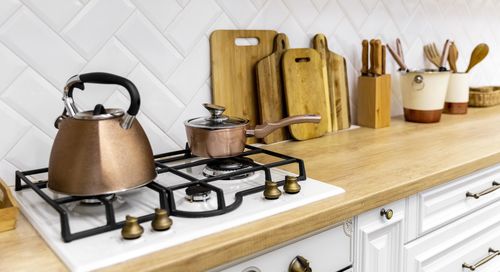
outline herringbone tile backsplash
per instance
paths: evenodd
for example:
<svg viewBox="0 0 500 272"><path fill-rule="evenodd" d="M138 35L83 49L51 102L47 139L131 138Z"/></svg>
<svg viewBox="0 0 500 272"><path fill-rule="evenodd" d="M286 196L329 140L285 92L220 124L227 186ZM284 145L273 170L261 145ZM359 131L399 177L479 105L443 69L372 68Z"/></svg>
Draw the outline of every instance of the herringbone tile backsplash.
<svg viewBox="0 0 500 272"><path fill-rule="evenodd" d="M352 108L355 112L356 80L360 66L360 39L377 37L392 43L397 36L402 39L407 61L412 68L431 67L423 58L423 44L433 41L441 46L446 38L454 39L460 51L459 67L465 70L471 50L479 41L490 44L490 56L473 71L472 76L473 85L500 83L500 63L498 42L500 38L500 1L492 0L242 0L52 0L0 0L0 177L12 185L15 169L25 170L47 166L52 141L57 132L53 125L55 119L63 110L61 99L65 81L74 74L93 71L105 71L128 77L138 86L142 100L140 120L152 143L155 152L163 152L183 147L185 143L183 121L191 117L205 115L201 103L210 100L209 34L215 29L275 29L288 35L292 47L308 47L315 33L322 32L328 37L330 49L347 57ZM102 103L108 107L126 107L128 99L123 91L116 87L95 86L77 94L76 100L82 108L90 108L97 103ZM394 115L402 113L401 99L398 91L394 91L392 107ZM393 60L388 60L389 71L394 71Z"/></svg>

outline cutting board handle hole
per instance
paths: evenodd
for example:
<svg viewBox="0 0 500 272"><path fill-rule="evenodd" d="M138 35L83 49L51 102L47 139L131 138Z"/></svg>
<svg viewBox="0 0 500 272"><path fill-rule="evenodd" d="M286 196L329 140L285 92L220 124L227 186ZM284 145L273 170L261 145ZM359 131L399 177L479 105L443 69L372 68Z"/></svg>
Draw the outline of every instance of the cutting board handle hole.
<svg viewBox="0 0 500 272"><path fill-rule="evenodd" d="M310 60L310 58L308 57L303 57L301 58L295 58L295 62L299 63L302 62L309 62Z"/></svg>
<svg viewBox="0 0 500 272"><path fill-rule="evenodd" d="M259 44L259 39L254 37L255 38L236 38L235 41L235 45L240 46L255 46Z"/></svg>

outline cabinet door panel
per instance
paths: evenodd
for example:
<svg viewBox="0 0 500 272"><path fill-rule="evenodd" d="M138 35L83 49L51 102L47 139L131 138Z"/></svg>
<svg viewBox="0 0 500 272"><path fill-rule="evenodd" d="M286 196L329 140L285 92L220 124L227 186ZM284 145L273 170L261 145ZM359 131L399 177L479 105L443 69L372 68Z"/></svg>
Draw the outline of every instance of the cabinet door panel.
<svg viewBox="0 0 500 272"><path fill-rule="evenodd" d="M361 215L356 218L355 245L355 271L360 272L400 272L402 268L402 247L405 240L405 200L401 200L391 204L372 210ZM393 210L393 215L391 219L387 219L380 214L381 208Z"/></svg>

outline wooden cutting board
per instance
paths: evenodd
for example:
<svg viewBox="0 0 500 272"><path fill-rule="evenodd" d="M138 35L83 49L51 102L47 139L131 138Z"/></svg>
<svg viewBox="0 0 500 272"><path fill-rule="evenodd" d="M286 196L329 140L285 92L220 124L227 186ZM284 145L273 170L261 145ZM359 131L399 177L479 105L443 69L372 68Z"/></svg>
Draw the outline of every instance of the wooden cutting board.
<svg viewBox="0 0 500 272"><path fill-rule="evenodd" d="M258 109L256 79L255 67L258 61L272 53L273 49L273 41L277 31L267 30L216 30L210 35L211 57L212 97L213 103L226 107L226 115L249 119L249 127L253 128L257 123L259 119ZM235 40L252 38L258 41L256 45L237 45ZM246 143L252 143L256 142L256 138L248 137Z"/></svg>
<svg viewBox="0 0 500 272"><path fill-rule="evenodd" d="M286 35L280 32L274 39L274 52L269 56L264 58L258 62L256 67L257 75L257 83L260 123L273 122L277 121L286 117L286 110L281 71L281 62L282 54L288 49L289 45L288 39ZM290 138L287 127L277 130L263 138L264 143L268 144L286 140Z"/></svg>
<svg viewBox="0 0 500 272"><path fill-rule="evenodd" d="M351 124L350 108L349 95L349 90L347 74L347 70L346 61L344 57L336 53L332 53L333 59L333 69L334 81L335 97L336 101L335 105L337 120L337 126L338 130L341 130L349 128Z"/></svg>
<svg viewBox="0 0 500 272"><path fill-rule="evenodd" d="M327 95L330 107L331 117L331 131L338 131L337 111L336 107L337 103L337 96L335 86L335 79L336 79L334 71L335 69L335 54L329 51L326 38L323 34L316 34L313 39L313 47L320 53L322 62L324 78L328 81L326 83L328 87L327 90Z"/></svg>
<svg viewBox="0 0 500 272"><path fill-rule="evenodd" d="M304 140L322 136L328 131L331 125L329 103L327 95L327 87L324 77L323 66L320 54L316 50L307 48L305 49L289 49L283 54L282 61L282 67L285 90L285 93L288 115L317 114L321 115L322 119L319 124L296 124L290 126L290 132L293 137L298 140Z"/></svg>

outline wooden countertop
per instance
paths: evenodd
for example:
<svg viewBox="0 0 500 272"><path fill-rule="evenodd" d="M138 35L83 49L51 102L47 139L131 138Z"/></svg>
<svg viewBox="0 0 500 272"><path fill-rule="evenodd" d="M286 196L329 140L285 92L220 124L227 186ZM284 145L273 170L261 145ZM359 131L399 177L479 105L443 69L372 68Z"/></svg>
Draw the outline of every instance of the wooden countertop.
<svg viewBox="0 0 500 272"><path fill-rule="evenodd" d="M443 115L441 122L436 124L420 124L403 122L402 117L394 118L390 128L374 129L363 128L346 131L303 142L288 142L272 145L265 148L301 158L305 161L308 176L344 188L346 193L252 223L157 252L104 269L108 271L138 270L177 271L203 271L257 252L339 222L368 210L408 196L471 172L500 162L500 107L479 109L469 109L468 115ZM55 271L66 269L22 216L15 231L0 233L0 256L1 270L11 271L41 269Z"/></svg>

